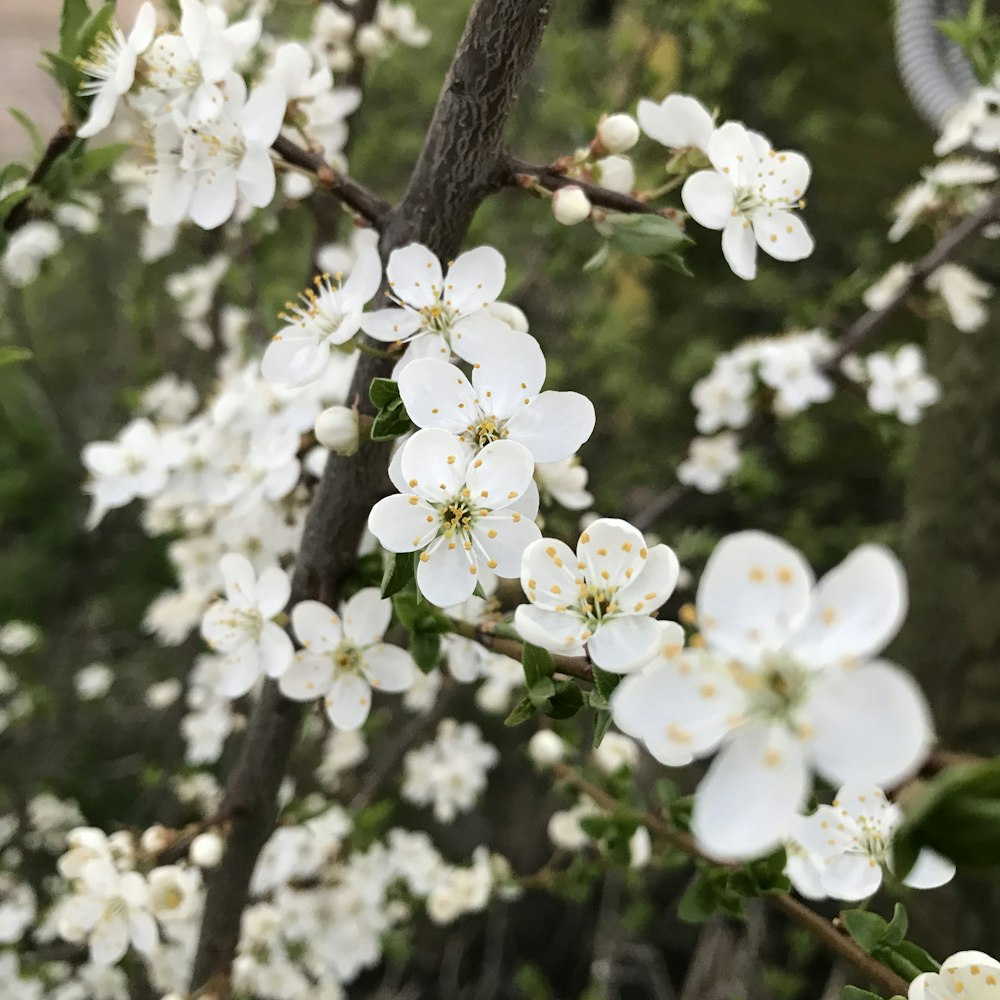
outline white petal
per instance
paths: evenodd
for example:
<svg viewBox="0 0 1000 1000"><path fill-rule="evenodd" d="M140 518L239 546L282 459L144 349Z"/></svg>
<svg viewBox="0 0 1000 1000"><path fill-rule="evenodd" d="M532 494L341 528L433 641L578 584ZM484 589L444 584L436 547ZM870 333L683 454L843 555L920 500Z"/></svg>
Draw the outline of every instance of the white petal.
<svg viewBox="0 0 1000 1000"><path fill-rule="evenodd" d="M488 345L475 361L472 381L483 411L505 417L515 414L525 398L538 395L545 380L546 366L544 355L536 339L528 334L507 329L490 338Z"/></svg>
<svg viewBox="0 0 1000 1000"><path fill-rule="evenodd" d="M697 223L709 229L721 230L732 220L734 207L734 190L730 181L724 176L712 170L702 170L689 177L682 188L681 197L685 209Z"/></svg>
<svg viewBox="0 0 1000 1000"><path fill-rule="evenodd" d="M229 602L218 601L210 605L203 617L201 625L201 635L209 646L223 652L231 652L249 638L243 616Z"/></svg>
<svg viewBox="0 0 1000 1000"><path fill-rule="evenodd" d="M452 360L452 351L448 341L442 333L426 331L416 333L413 337L406 341L406 348L393 370L392 377L398 381L402 374L408 366L418 360L431 358L437 360L448 362Z"/></svg>
<svg viewBox="0 0 1000 1000"><path fill-rule="evenodd" d="M915 864L902 882L909 887L920 889L929 889L938 887L947 883L955 876L956 866L948 859L928 848L924 848L919 852Z"/></svg>
<svg viewBox="0 0 1000 1000"><path fill-rule="evenodd" d="M592 402L580 393L547 391L531 399L524 399L507 426L510 439L526 446L536 462L552 462L567 458L576 452L591 435L595 422L595 414Z"/></svg>
<svg viewBox="0 0 1000 1000"><path fill-rule="evenodd" d="M723 230L722 243L723 255L734 273L745 280L752 280L756 274L756 241L751 224L741 217L730 218Z"/></svg>
<svg viewBox="0 0 1000 1000"><path fill-rule="evenodd" d="M820 580L814 592L808 616L790 649L792 655L811 665L842 665L852 660L859 661L882 651L896 635L906 615L907 603L907 585L905 572L898 560L888 549L873 544L860 547Z"/></svg>
<svg viewBox="0 0 1000 1000"><path fill-rule="evenodd" d="M783 261L796 261L810 256L815 246L814 241L806 226L799 216L791 212L777 210L771 211L759 210L753 213L752 222L753 233L759 246L773 258Z"/></svg>
<svg viewBox="0 0 1000 1000"><path fill-rule="evenodd" d="M451 346L457 356L464 360L474 364L479 363L490 356L495 345L507 339L514 332L502 321L484 310L464 315L452 325ZM530 336L526 334L519 334L523 337Z"/></svg>
<svg viewBox="0 0 1000 1000"><path fill-rule="evenodd" d="M782 727L757 727L739 732L715 759L696 791L692 816L692 831L704 851L716 859L726 861L744 860L765 855L778 846L787 834L794 816L801 809L809 789L809 776L801 746Z"/></svg>
<svg viewBox="0 0 1000 1000"><path fill-rule="evenodd" d="M344 299L354 306L362 306L369 302L377 293L381 284L383 274L380 257L375 247L366 245L361 247L342 290Z"/></svg>
<svg viewBox="0 0 1000 1000"><path fill-rule="evenodd" d="M287 670L294 657L294 647L291 639L284 629L272 622L265 622L259 641L260 662L265 673L272 678L278 677Z"/></svg>
<svg viewBox="0 0 1000 1000"><path fill-rule="evenodd" d="M587 651L594 663L602 669L617 673L626 673L635 670L649 662L657 651L660 640L659 623L647 616L625 615L601 623L587 643Z"/></svg>
<svg viewBox="0 0 1000 1000"><path fill-rule="evenodd" d="M215 689L218 694L226 698L233 699L240 698L251 690L261 675L261 660L259 647L249 639L226 655L221 675ZM289 641L289 652L294 652Z"/></svg>
<svg viewBox="0 0 1000 1000"><path fill-rule="evenodd" d="M363 670L374 689L389 692L399 692L407 690L413 683L415 665L409 653L399 647L387 644L377 644L365 651Z"/></svg>
<svg viewBox="0 0 1000 1000"><path fill-rule="evenodd" d="M440 607L448 607L464 602L474 591L477 580L477 572L474 566L476 555L465 547L465 541L460 534L450 539L443 536L434 541L421 556L417 564L416 579L419 590L430 602Z"/></svg>
<svg viewBox="0 0 1000 1000"><path fill-rule="evenodd" d="M433 306L443 289L443 281L440 263L437 257L426 247L416 242L391 252L387 267L387 276L392 295L400 301L419 309L425 306Z"/></svg>
<svg viewBox="0 0 1000 1000"><path fill-rule="evenodd" d="M709 140L707 152L712 165L729 180L733 187L749 187L756 179L756 170L758 159L749 133L742 124L730 121L725 123L715 130Z"/></svg>
<svg viewBox="0 0 1000 1000"><path fill-rule="evenodd" d="M481 309L496 300L503 288L506 278L506 265L503 257L494 247L482 246L461 254L448 269L444 300L461 315Z"/></svg>
<svg viewBox="0 0 1000 1000"><path fill-rule="evenodd" d="M264 618L272 618L283 610L289 599L291 592L291 586L289 576L279 567L270 567L262 572L256 583L255 592L255 603Z"/></svg>
<svg viewBox="0 0 1000 1000"><path fill-rule="evenodd" d="M753 662L763 653L780 649L793 631L797 629L808 611L814 578L810 567L798 550L779 539L761 532L747 531L727 536L718 544L708 561L699 585L696 602L699 626L709 645L747 662Z"/></svg>
<svg viewBox="0 0 1000 1000"><path fill-rule="evenodd" d="M477 418L476 394L471 384L456 366L437 359L419 359L410 363L400 374L398 380L399 391L409 417L418 427L443 429L454 435L461 435Z"/></svg>
<svg viewBox="0 0 1000 1000"><path fill-rule="evenodd" d="M337 730L350 731L358 729L367 718L371 705L371 688L365 679L355 674L342 674L334 682L325 699L326 712L331 722Z"/></svg>
<svg viewBox="0 0 1000 1000"><path fill-rule="evenodd" d="M109 918L106 916L98 922L91 933L89 941L91 961L96 965L107 966L116 964L127 953L129 941L129 926L124 916L117 914Z"/></svg>
<svg viewBox="0 0 1000 1000"><path fill-rule="evenodd" d="M845 901L858 901L873 895L881 885L882 877L882 870L879 864L867 856L858 854L842 854L828 862L822 870L821 883L828 896Z"/></svg>
<svg viewBox="0 0 1000 1000"><path fill-rule="evenodd" d="M314 654L304 651L296 654L293 663L278 680L279 689L288 698L298 701L310 701L323 696L331 686L333 681L333 668L328 655Z"/></svg>
<svg viewBox="0 0 1000 1000"><path fill-rule="evenodd" d="M228 168L221 168L209 173L204 173L199 177L190 206L190 219L204 229L215 229L231 217L236 205L237 187L236 171Z"/></svg>
<svg viewBox="0 0 1000 1000"><path fill-rule="evenodd" d="M412 491L432 503L437 503L454 498L464 484L469 451L454 436L441 429L430 428L417 431L403 447L400 470Z"/></svg>
<svg viewBox="0 0 1000 1000"><path fill-rule="evenodd" d="M343 628L339 617L328 607L319 601L308 600L300 602L293 607L291 614L292 627L300 643L311 652L329 652L335 650L343 638Z"/></svg>
<svg viewBox="0 0 1000 1000"><path fill-rule="evenodd" d="M76 131L79 138L90 138L101 132L110 124L117 106L119 94L110 81L104 84L93 99L87 121Z"/></svg>
<svg viewBox="0 0 1000 1000"><path fill-rule="evenodd" d="M152 42L156 27L156 13L154 5L150 2L146 2L140 7L129 36L130 47L138 53L143 52Z"/></svg>
<svg viewBox="0 0 1000 1000"><path fill-rule="evenodd" d="M620 519L602 518L593 522L582 532L576 549L578 561L584 564L587 579L592 585L624 587L640 574L648 557L643 534L630 524Z"/></svg>
<svg viewBox="0 0 1000 1000"><path fill-rule="evenodd" d="M584 622L575 614L550 610L529 605L519 605L515 611L515 627L524 641L558 653L571 656L583 654L583 633L586 627Z"/></svg>
<svg viewBox="0 0 1000 1000"><path fill-rule="evenodd" d="M265 148L270 146L278 136L286 110L286 100L284 92L280 86L264 84L255 88L250 94L240 116L240 121L246 140L254 145Z"/></svg>
<svg viewBox="0 0 1000 1000"><path fill-rule="evenodd" d="M471 493L472 502L493 510L506 507L523 495L533 480L534 464L531 454L523 445L511 440L502 440L489 443L469 465L465 480Z"/></svg>
<svg viewBox="0 0 1000 1000"><path fill-rule="evenodd" d="M369 336L377 340L390 343L408 338L421 328L422 322L419 314L400 308L386 308L364 313L361 320L361 328Z"/></svg>
<svg viewBox="0 0 1000 1000"><path fill-rule="evenodd" d="M132 910L129 917L129 926L131 941L134 948L142 954L148 954L154 950L159 942L159 935L156 921L150 912L142 910Z"/></svg>
<svg viewBox="0 0 1000 1000"><path fill-rule="evenodd" d="M527 547L540 539L540 531L535 523L526 517L510 510L504 510L481 517L472 528L472 535L476 547L482 554L487 567L500 577L517 578L521 573L522 556Z"/></svg>
<svg viewBox="0 0 1000 1000"><path fill-rule="evenodd" d="M345 636L358 646L365 647L381 641L390 623L392 612L392 601L381 598L379 588L369 587L359 591L348 600L341 608L342 623Z"/></svg>
<svg viewBox="0 0 1000 1000"><path fill-rule="evenodd" d="M889 663L877 662L855 670L838 672L817 685L804 713L804 718L814 731L810 745L817 769L830 783L869 782L889 788L913 774L925 758L933 740L929 712L924 696L911 676Z"/></svg>
<svg viewBox="0 0 1000 1000"><path fill-rule="evenodd" d="M666 545L660 544L653 547L649 552L647 560L639 573L630 584L617 592L615 598L625 613L648 614L661 606L673 592L679 576L680 567L675 553Z"/></svg>
<svg viewBox="0 0 1000 1000"><path fill-rule="evenodd" d="M541 608L553 609L574 601L585 582L577 567L577 559L572 550L563 542L557 539L541 538L526 547L522 555L520 578L522 589L531 602Z"/></svg>
<svg viewBox="0 0 1000 1000"><path fill-rule="evenodd" d="M287 327L270 341L261 361L261 372L264 378L273 384L296 387L305 385L319 378L325 370L331 354L327 341L317 342L316 337L312 332L305 333L297 327Z"/></svg>
<svg viewBox="0 0 1000 1000"><path fill-rule="evenodd" d="M670 94L660 104L645 98L639 101L637 111L638 123L647 136L673 150L693 146L706 151L714 128L712 116L700 101L690 96L681 94Z"/></svg>
<svg viewBox="0 0 1000 1000"><path fill-rule="evenodd" d="M249 148L241 161L237 175L239 191L249 204L259 208L266 207L273 200L276 188L276 177L273 163L267 150Z"/></svg>
<svg viewBox="0 0 1000 1000"><path fill-rule="evenodd" d="M401 553L412 552L425 547L437 534L441 526L440 516L429 504L415 496L396 495L384 498L376 503L369 515L368 524L369 529L383 547L391 552Z"/></svg>
<svg viewBox="0 0 1000 1000"><path fill-rule="evenodd" d="M800 153L793 151L782 151L767 155L760 165L760 170L764 175L761 179L761 187L765 198L772 202L782 200L788 203L795 203L802 197L808 187L811 175L811 167L809 161Z"/></svg>
<svg viewBox="0 0 1000 1000"><path fill-rule="evenodd" d="M256 606L257 584L255 571L249 560L240 554L232 553L223 556L219 563L228 601L236 607L245 610Z"/></svg>

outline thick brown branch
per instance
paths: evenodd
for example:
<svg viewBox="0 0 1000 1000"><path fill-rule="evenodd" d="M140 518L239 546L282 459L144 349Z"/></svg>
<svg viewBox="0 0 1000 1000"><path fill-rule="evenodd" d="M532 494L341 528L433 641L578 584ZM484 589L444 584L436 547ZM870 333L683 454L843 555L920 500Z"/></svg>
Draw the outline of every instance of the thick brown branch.
<svg viewBox="0 0 1000 1000"><path fill-rule="evenodd" d="M445 260L457 253L475 211L487 193L502 157L504 128L527 69L532 62L548 20L551 0L476 0L437 103L425 141L401 205L383 217L380 251L384 261L394 248L419 240ZM210 982L217 994L226 991L253 868L275 822L277 792L286 770L303 711L302 705L285 700L272 681L264 689L247 730L242 755L228 785L227 798L235 812L225 854L210 883L192 977L193 993ZM370 443L350 458L331 455L309 513L293 579L292 602L312 597L335 606L342 581L355 562L357 550L372 505L390 488L387 479L388 445ZM349 394L367 410L370 379L390 372L391 360L362 353Z"/></svg>
<svg viewBox="0 0 1000 1000"><path fill-rule="evenodd" d="M27 181L28 186L38 185L42 182L57 160L72 146L76 139L76 128L70 124L63 124L50 139L37 165ZM32 219L31 198L27 198L14 207L3 223L3 230L9 233L14 232Z"/></svg>
<svg viewBox="0 0 1000 1000"><path fill-rule="evenodd" d="M496 186L501 187L526 187L533 183L551 192L567 186L577 186L586 194L592 205L618 212L636 214L677 214L674 210L669 209L663 212L638 199L608 189L592 183L567 176L551 165L535 165L513 157L507 157L496 174Z"/></svg>
<svg viewBox="0 0 1000 1000"><path fill-rule="evenodd" d="M910 275L884 306L868 310L846 329L838 339L834 352L821 369L828 377L840 378L840 365L844 358L865 344L920 286L928 277L949 260L970 240L989 224L1000 221L1000 193L992 197L977 211L967 216L945 233L932 249L913 265ZM675 483L650 501L632 519L632 523L641 530L646 530L693 491L693 487L680 483ZM770 426L770 422L757 419L736 434L741 447L758 440Z"/></svg>
<svg viewBox="0 0 1000 1000"><path fill-rule="evenodd" d="M327 163L322 155L302 147L283 136L279 136L271 146L287 163L311 172L320 186L331 193L354 212L380 231L392 208L389 203L354 180L337 172Z"/></svg>
<svg viewBox="0 0 1000 1000"><path fill-rule="evenodd" d="M787 893L766 893L763 898L773 908L781 912L806 930L833 952L850 963L888 996L907 994L909 984L892 970L871 956L833 923ZM641 814L641 822L656 836L692 857L718 865L715 861L705 856L689 834L677 830L661 816L648 812ZM557 776L572 784L606 811L615 812L621 805L618 800L564 763L556 766Z"/></svg>

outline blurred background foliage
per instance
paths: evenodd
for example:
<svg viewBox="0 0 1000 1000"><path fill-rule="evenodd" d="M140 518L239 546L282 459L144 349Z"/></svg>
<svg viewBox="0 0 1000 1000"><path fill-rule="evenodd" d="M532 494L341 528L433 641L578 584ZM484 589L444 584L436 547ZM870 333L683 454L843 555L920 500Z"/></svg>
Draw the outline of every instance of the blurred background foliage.
<svg viewBox="0 0 1000 1000"><path fill-rule="evenodd" d="M734 278L722 258L716 234L692 227L691 279L641 259L614 257L593 275L580 270L600 244L592 230L556 226L547 205L516 191L503 192L481 208L468 242L496 244L509 261L506 298L524 308L549 358L549 385L584 390L598 408L597 431L582 452L599 513L629 517L668 486L694 432L690 388L720 352L756 335L821 325L835 334L860 313L859 293L895 259L922 251L921 235L894 249L885 242L887 206L930 158L931 134L916 118L894 73L890 3L860 0L804 5L793 0L568 0L555 5L554 19L510 130L510 149L523 158L545 163L588 143L601 111L634 110L637 98L683 90L766 133L777 146L802 149L815 165L806 217L818 244L813 257L793 266L765 259L753 284ZM171 370L206 386L213 360L184 339L164 279L216 252L217 236L188 230L171 256L145 268L137 262L138 222L118 211L107 189L103 228L93 236L66 233L66 246L27 289L0 288L0 340L31 348L32 362L0 368L0 620L25 619L42 627L46 645L17 666L39 698L38 719L19 737L3 736L4 787L16 803L45 787L79 801L89 821L110 827L162 819L165 772L178 757L175 710L150 723L141 695L150 681L185 674L197 644L158 649L140 627L145 606L170 582L163 541L144 537L134 509L112 512L94 533L84 534L79 451L85 442L115 435L142 385ZM756 527L786 536L824 571L863 539L899 545L915 431L875 416L850 395L783 423L767 447L748 456L733 488L715 497L689 496L656 527L696 574L717 537L736 528ZM416 1L418 16L434 33L427 49L402 49L370 73L352 137L351 173L392 200L402 193L469 3ZM251 309L261 343L276 326L275 312L310 276L310 248L332 231L333 203L319 195L304 204L286 204L272 233L252 223L222 288L224 300ZM584 963L572 971L608 905L597 898L581 909L531 897L512 916L524 964L510 996L599 996ZM816 956L796 937L764 940L759 913L745 929L717 928L712 946L730 962L749 949L758 964L743 982L746 996L817 997ZM521 843L510 819L544 792L515 750L522 733L487 732L508 752L474 832L518 860L543 862L539 842ZM614 918L689 960L695 933L617 885ZM80 708L71 676L96 659L116 670L114 699ZM641 187L662 180L660 148L645 140L636 151ZM924 340L921 321L906 316L890 322L884 340ZM307 18L311 8L278 2L290 24ZM620 996L671 996L638 984ZM426 975L438 967L440 941L432 940ZM551 526L575 535L574 516L564 515ZM681 1000L723 996L714 986ZM476 925L467 934L481 940L490 928Z"/></svg>

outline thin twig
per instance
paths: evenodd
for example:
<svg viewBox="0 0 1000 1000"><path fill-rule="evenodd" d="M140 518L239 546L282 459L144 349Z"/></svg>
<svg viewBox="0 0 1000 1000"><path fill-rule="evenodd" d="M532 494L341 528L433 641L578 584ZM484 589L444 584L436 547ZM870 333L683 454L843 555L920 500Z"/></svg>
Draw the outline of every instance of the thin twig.
<svg viewBox="0 0 1000 1000"><path fill-rule="evenodd" d="M278 136L271 148L288 163L313 175L317 183L336 197L349 208L381 232L393 207L387 201L357 182L333 169L321 154L300 146L284 136Z"/></svg>
<svg viewBox="0 0 1000 1000"><path fill-rule="evenodd" d="M76 129L74 125L63 123L49 141L37 165L27 181L27 186L31 187L41 183L57 160L70 149L76 139ZM17 204L3 222L3 230L8 233L14 232L32 219L31 203L33 199L29 197Z"/></svg>
<svg viewBox="0 0 1000 1000"><path fill-rule="evenodd" d="M489 623L482 623L478 626L453 619L452 623L457 634L476 642L488 649L516 660L521 660L524 645L521 641L496 634ZM593 682L593 673L589 662L583 657L573 657L554 654L553 659L557 672L591 683Z"/></svg>

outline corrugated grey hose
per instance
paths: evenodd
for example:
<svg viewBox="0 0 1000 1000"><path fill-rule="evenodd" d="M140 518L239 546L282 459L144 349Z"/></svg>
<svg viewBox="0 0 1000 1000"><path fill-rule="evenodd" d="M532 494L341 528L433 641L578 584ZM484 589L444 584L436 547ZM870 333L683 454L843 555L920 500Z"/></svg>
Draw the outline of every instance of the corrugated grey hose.
<svg viewBox="0 0 1000 1000"><path fill-rule="evenodd" d="M950 0L897 0L895 30L896 57L901 79L916 109L932 128L939 130L948 112L963 102L978 82L968 61L958 46L942 34L935 25L936 21L954 16L965 7Z"/></svg>

